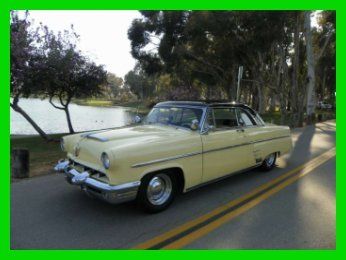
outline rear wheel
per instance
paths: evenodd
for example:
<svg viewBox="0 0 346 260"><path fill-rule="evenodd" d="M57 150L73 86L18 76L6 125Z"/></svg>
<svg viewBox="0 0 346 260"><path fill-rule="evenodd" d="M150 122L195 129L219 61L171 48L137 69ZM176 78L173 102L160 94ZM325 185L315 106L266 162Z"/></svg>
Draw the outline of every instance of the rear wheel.
<svg viewBox="0 0 346 260"><path fill-rule="evenodd" d="M262 170L268 171L272 169L273 168L274 168L276 162L277 154L275 153L271 153L273 154L268 155L263 162L261 166L260 166Z"/></svg>
<svg viewBox="0 0 346 260"><path fill-rule="evenodd" d="M137 200L141 208L148 212L154 213L159 212L167 208L172 202L175 196L177 184L176 179L173 174L165 173L166 172L162 172L146 176L142 180L141 185L138 193Z"/></svg>

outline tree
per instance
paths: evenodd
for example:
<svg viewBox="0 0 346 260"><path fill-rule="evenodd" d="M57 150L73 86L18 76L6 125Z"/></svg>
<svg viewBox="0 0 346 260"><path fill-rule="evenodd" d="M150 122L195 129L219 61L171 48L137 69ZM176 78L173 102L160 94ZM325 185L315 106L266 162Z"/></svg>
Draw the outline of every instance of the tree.
<svg viewBox="0 0 346 260"><path fill-rule="evenodd" d="M69 110L69 104L73 98L82 98L99 95L100 91L99 85L103 84L106 80L106 71L100 66L90 61L77 50L76 43L78 36L73 29L55 34L43 25L35 31L31 31L27 11L24 18L20 19L17 12L11 12L11 95L13 99L10 105L15 111L20 113L34 128L45 140L51 140L46 134L18 104L21 97L27 98L32 95L37 95L43 98L48 97L50 102L55 108L63 110L65 112L70 133L74 133ZM54 102L58 101L59 105Z"/></svg>
<svg viewBox="0 0 346 260"><path fill-rule="evenodd" d="M304 31L306 43L307 61L308 66L307 85L307 104L306 108L307 118L309 122L313 121L315 113L316 103L316 76L315 74L316 66L326 50L327 46L328 46L333 35L335 33L333 23L333 18L331 15L331 24L328 29L329 29L327 35L326 35L321 48L314 48L313 39L313 33L311 29L311 11L306 11L304 15ZM317 49L317 51L314 50Z"/></svg>
<svg viewBox="0 0 346 260"><path fill-rule="evenodd" d="M30 30L29 13L26 11L24 18L20 19L17 12L12 11L11 14L11 21L10 25L11 41L10 45L11 47L10 59L11 63L11 68L10 72L11 76L10 85L10 92L13 99L9 106L15 111L21 114L45 140L51 140L47 135L37 124L19 105L19 101L21 97L27 98L33 94L37 94L42 93L42 89L40 89L32 82L38 69L40 69L42 61L41 57L36 46L37 45L38 37L36 33Z"/></svg>
<svg viewBox="0 0 346 260"><path fill-rule="evenodd" d="M240 96L261 113L266 111L269 103L273 111L275 107L275 99L279 100L282 117L282 123L288 123L292 126L302 126L304 119L304 109L308 108L307 101L315 91L307 91L307 78L311 77L312 73L310 65L312 61L311 49L314 53L314 63L323 68L318 59L323 50L328 50L325 61L332 65L334 60L327 57L332 57L336 50L328 46L328 39L332 38L333 15L326 14L322 20L328 21L323 23L322 32L314 32L317 36L311 37L307 34L312 29L306 30L304 11L258 11L254 12L234 11L143 11L142 18L134 20L128 32L128 36L131 41L132 54L144 72L149 75L154 75L158 78L163 75L168 75L170 84L174 84L189 91L193 89L199 90L199 98L218 97L222 99L235 100L237 73L239 65L244 66L244 76ZM332 72L327 72L322 80L319 74L315 75L315 80L325 87L327 78L332 81ZM170 92L172 87L166 86L166 90Z"/></svg>
<svg viewBox="0 0 346 260"><path fill-rule="evenodd" d="M149 74L169 73L180 81L180 85L190 89L192 84L201 83L201 88L206 89L205 93L208 97L213 90L218 90L220 98L226 97L231 100L235 99L238 65L245 65L252 81L257 83L253 85L254 99L259 99L258 107L261 112L265 109L264 100L265 93L263 86L265 80L262 76L267 64L264 61L269 49L284 38L285 12L230 12L220 11L216 12L186 11L173 12L154 11L152 12L142 12L143 18L134 20L128 34L132 47L132 54L139 62L144 71Z"/></svg>
<svg viewBox="0 0 346 260"><path fill-rule="evenodd" d="M133 70L129 71L125 76L124 79L124 84L125 88L127 88L138 97L142 100L151 96L154 92L156 85L154 76L150 76L145 73L140 67L138 63Z"/></svg>
<svg viewBox="0 0 346 260"><path fill-rule="evenodd" d="M316 90L317 96L319 100L328 99L333 105L335 101L335 95L336 87L335 89L336 80L335 76L336 68L336 39L335 35L336 21L336 15L335 11L323 11L318 14L317 20L319 27L313 29L314 50L317 53L316 58L315 66L316 74Z"/></svg>
<svg viewBox="0 0 346 260"><path fill-rule="evenodd" d="M123 84L123 79L120 77L118 77L113 73L108 72L107 75L107 79L105 84L103 86L102 84L103 91L108 97L110 99L117 97L117 96L120 92L120 88Z"/></svg>
<svg viewBox="0 0 346 260"><path fill-rule="evenodd" d="M69 109L69 105L73 98L85 98L99 95L101 92L100 86L106 82L106 72L103 68L103 66L97 65L94 62L90 61L78 51L75 43L78 37L71 26L71 31L60 32L56 35L46 27L41 26L44 36L41 47L41 54L44 61L42 67L37 72L37 76L34 84L38 86L45 91L44 92L52 106L65 112L68 126L70 133L74 133Z"/></svg>
<svg viewBox="0 0 346 260"><path fill-rule="evenodd" d="M304 30L306 43L307 61L308 68L307 81L307 106L306 110L308 121L312 121L313 116L314 117L316 105L316 99L315 84L316 80L315 73L315 61L312 38L311 25L311 12L309 11L305 11L304 16Z"/></svg>

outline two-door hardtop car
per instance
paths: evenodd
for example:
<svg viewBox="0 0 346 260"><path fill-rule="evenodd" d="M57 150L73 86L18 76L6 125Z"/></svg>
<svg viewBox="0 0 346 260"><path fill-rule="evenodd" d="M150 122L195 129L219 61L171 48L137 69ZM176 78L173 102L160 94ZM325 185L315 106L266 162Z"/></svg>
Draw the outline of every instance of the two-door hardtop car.
<svg viewBox="0 0 346 260"><path fill-rule="evenodd" d="M257 166L268 171L274 167L277 157L290 151L292 144L289 126L266 125L256 111L246 105L238 103L221 103L170 101L156 104L146 118L140 124L120 128L96 131L65 136L61 141L61 147L67 154L67 159L59 161L55 167L56 171L63 171L69 183L81 186L82 190L91 195L113 203L119 203L136 199L143 208L152 212L157 212L166 208L173 200L176 194L180 192L186 192L200 186L246 170Z"/></svg>

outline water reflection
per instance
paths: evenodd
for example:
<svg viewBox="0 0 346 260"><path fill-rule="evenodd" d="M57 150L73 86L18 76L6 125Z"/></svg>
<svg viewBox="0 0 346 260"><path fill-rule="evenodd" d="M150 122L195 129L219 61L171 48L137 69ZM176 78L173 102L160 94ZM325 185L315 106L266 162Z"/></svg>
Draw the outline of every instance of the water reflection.
<svg viewBox="0 0 346 260"><path fill-rule="evenodd" d="M100 107L82 106L75 104L71 104L70 107L71 118L75 131L81 131L99 129L123 126L131 121L133 114L129 109L122 107ZM51 104L47 100L33 99L21 99L19 104L33 119L43 130L50 134L55 133L63 133L68 132L66 117L64 111L53 108ZM38 134L27 121L18 113L10 109L10 129L11 134Z"/></svg>

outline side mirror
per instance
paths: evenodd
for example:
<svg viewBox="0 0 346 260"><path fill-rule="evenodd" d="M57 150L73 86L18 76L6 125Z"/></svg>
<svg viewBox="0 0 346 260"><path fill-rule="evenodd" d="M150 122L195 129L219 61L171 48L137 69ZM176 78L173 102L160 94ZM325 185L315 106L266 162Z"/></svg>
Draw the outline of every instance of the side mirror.
<svg viewBox="0 0 346 260"><path fill-rule="evenodd" d="M134 123L138 124L139 123L143 120L142 119L140 116L137 115L135 116L133 122L134 120Z"/></svg>
<svg viewBox="0 0 346 260"><path fill-rule="evenodd" d="M199 125L199 121L197 119L193 119L195 120L192 120L190 128L192 129L190 130L194 130L194 131L198 129Z"/></svg>

